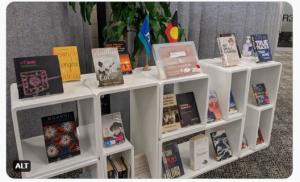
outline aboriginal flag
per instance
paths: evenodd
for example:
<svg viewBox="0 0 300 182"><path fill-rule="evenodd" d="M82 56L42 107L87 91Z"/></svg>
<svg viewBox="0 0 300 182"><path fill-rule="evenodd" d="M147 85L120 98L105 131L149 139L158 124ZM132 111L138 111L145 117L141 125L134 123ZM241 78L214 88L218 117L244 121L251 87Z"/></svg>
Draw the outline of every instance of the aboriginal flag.
<svg viewBox="0 0 300 182"><path fill-rule="evenodd" d="M167 27L165 31L165 33L170 43L174 42L178 42L178 18L177 11L176 11L173 16Z"/></svg>

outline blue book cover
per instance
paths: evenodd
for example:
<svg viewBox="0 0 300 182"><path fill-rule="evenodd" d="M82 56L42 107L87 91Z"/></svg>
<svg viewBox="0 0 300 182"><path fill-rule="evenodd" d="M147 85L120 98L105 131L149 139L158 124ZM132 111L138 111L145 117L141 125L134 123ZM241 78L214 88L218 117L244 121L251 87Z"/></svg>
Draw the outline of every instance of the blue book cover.
<svg viewBox="0 0 300 182"><path fill-rule="evenodd" d="M230 91L230 95L229 110L229 114L233 114L237 112L238 112L237 109L234 98L232 94L232 91Z"/></svg>
<svg viewBox="0 0 300 182"><path fill-rule="evenodd" d="M268 38L268 34L254 34L256 35L251 35L251 39L253 47L253 49L255 57L257 57L259 61L257 62L265 62L272 61L272 55L270 47L269 39Z"/></svg>
<svg viewBox="0 0 300 182"><path fill-rule="evenodd" d="M227 136L224 129L219 131L210 133L213 145L215 150L217 161L221 161L226 159L232 157L232 153Z"/></svg>
<svg viewBox="0 0 300 182"><path fill-rule="evenodd" d="M176 178L185 174L184 171L178 147L176 142L171 143L166 145L163 145L162 150L162 167L165 175L168 179L172 178Z"/></svg>

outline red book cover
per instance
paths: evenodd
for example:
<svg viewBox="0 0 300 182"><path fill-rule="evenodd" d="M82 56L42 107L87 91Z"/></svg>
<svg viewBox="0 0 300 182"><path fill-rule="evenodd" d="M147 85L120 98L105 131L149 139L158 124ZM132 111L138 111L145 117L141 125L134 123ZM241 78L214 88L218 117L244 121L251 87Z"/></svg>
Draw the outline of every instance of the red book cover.
<svg viewBox="0 0 300 182"><path fill-rule="evenodd" d="M260 144L264 142L263 136L261 132L260 128L258 128L258 132L257 141L256 145Z"/></svg>

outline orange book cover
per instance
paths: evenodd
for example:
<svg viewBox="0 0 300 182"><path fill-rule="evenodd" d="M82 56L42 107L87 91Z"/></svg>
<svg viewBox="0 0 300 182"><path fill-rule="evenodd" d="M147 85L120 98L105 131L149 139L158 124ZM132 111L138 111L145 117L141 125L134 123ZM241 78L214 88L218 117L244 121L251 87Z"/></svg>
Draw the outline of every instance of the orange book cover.
<svg viewBox="0 0 300 182"><path fill-rule="evenodd" d="M67 81L71 81L80 80L81 78L80 68L78 55L77 46L71 46L67 47L53 47L52 49L53 55L57 55L58 56L61 74L62 80L63 82Z"/></svg>
<svg viewBox="0 0 300 182"><path fill-rule="evenodd" d="M119 55L122 69L123 74L125 72L131 72L132 70L132 69L129 56L128 54L121 54Z"/></svg>

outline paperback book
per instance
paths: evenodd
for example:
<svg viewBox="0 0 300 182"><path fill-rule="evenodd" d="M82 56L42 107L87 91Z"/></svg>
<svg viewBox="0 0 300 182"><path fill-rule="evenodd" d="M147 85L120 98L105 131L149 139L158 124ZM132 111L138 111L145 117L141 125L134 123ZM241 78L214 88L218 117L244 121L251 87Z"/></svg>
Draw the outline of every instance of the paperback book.
<svg viewBox="0 0 300 182"><path fill-rule="evenodd" d="M237 48L238 54L240 59L241 57L240 50L237 42L236 39L235 33L223 33L225 34L220 34L220 37L234 37L236 46Z"/></svg>
<svg viewBox="0 0 300 182"><path fill-rule="evenodd" d="M80 155L80 151L79 142L77 134L77 130L75 121L74 112L64 113L50 116L42 117L42 123L45 142L46 152L47 157L49 163L55 162L61 160Z"/></svg>
<svg viewBox="0 0 300 182"><path fill-rule="evenodd" d="M185 174L184 171L180 155L178 147L176 142L172 143L165 145L162 146L162 166L164 174L167 179L176 178L181 176Z"/></svg>
<svg viewBox="0 0 300 182"><path fill-rule="evenodd" d="M149 166L147 159L147 155L146 157L145 153L140 153L142 154L135 155L134 158L134 165L135 179L147 179L151 178L151 174Z"/></svg>
<svg viewBox="0 0 300 182"><path fill-rule="evenodd" d="M269 42L268 35L269 34L254 34L256 35L251 35L251 39L254 53L255 57L259 60L256 62L265 62L272 61L272 55Z"/></svg>
<svg viewBox="0 0 300 182"><path fill-rule="evenodd" d="M218 130L220 131L210 133L211 137L215 152L217 160L217 161L221 161L226 159L232 157L232 153L227 136L225 132L225 130Z"/></svg>
<svg viewBox="0 0 300 182"><path fill-rule="evenodd" d="M132 171L131 166L127 160L122 156L121 155L121 159L123 163L125 166L127 174L126 173L127 178L131 178L131 169Z"/></svg>
<svg viewBox="0 0 300 182"><path fill-rule="evenodd" d="M230 95L229 108L229 114L233 114L238 112L235 101L233 96L232 91L230 91Z"/></svg>
<svg viewBox="0 0 300 182"><path fill-rule="evenodd" d="M256 145L263 143L264 143L264 139L260 128L259 126L258 131L257 140Z"/></svg>
<svg viewBox="0 0 300 182"><path fill-rule="evenodd" d="M269 104L270 102L267 91L266 92L266 88L264 84L265 83L262 83L258 84L252 85L252 87L254 94L255 99L258 106L265 105Z"/></svg>
<svg viewBox="0 0 300 182"><path fill-rule="evenodd" d="M31 98L34 96L38 96L62 93L64 92L63 88L61 75L58 58L55 54L50 56L25 57L18 58L14 58L14 62L18 91L19 95L19 99L27 98Z"/></svg>
<svg viewBox="0 0 300 182"><path fill-rule="evenodd" d="M123 75L119 56L117 48L94 48L96 49L92 49L92 55L97 79L99 82L99 87L115 85L124 84Z"/></svg>
<svg viewBox="0 0 300 182"><path fill-rule="evenodd" d="M105 147L109 147L114 145L124 143L125 141L125 134L122 121L121 114L122 113L119 112L115 113L104 115L102 117L103 136L103 138Z"/></svg>
<svg viewBox="0 0 300 182"><path fill-rule="evenodd" d="M53 47L52 50L53 55L57 55L58 57L59 63L62 79L62 81L69 81L80 80L81 78L80 68L78 55L77 46L70 46L68 47Z"/></svg>
<svg viewBox="0 0 300 182"><path fill-rule="evenodd" d="M107 175L108 179L112 179L117 178L117 173L116 175L117 172L115 168L113 167L111 159L108 157L106 158L107 162Z"/></svg>
<svg viewBox="0 0 300 182"><path fill-rule="evenodd" d="M245 136L243 135L242 143L241 152L245 152L246 151L249 149L249 146Z"/></svg>
<svg viewBox="0 0 300 182"><path fill-rule="evenodd" d="M240 64L240 58L238 52L238 50L236 44L235 37L231 36L232 37L223 37L217 38L217 40L220 52L221 58L222 58L223 66L234 66Z"/></svg>
<svg viewBox="0 0 300 182"><path fill-rule="evenodd" d="M163 111L162 132L165 132L177 129L181 127L180 122L180 117L178 109L178 107L175 94L168 94L163 96Z"/></svg>
<svg viewBox="0 0 300 182"><path fill-rule="evenodd" d="M222 115L218 104L217 96L214 90L211 90L209 94L208 109L207 119L207 123L212 123L210 122L218 121L222 119Z"/></svg>
<svg viewBox="0 0 300 182"><path fill-rule="evenodd" d="M199 134L199 135L193 137L189 140L190 148L190 167L194 170L198 170L209 165L209 142L208 137L203 134Z"/></svg>

